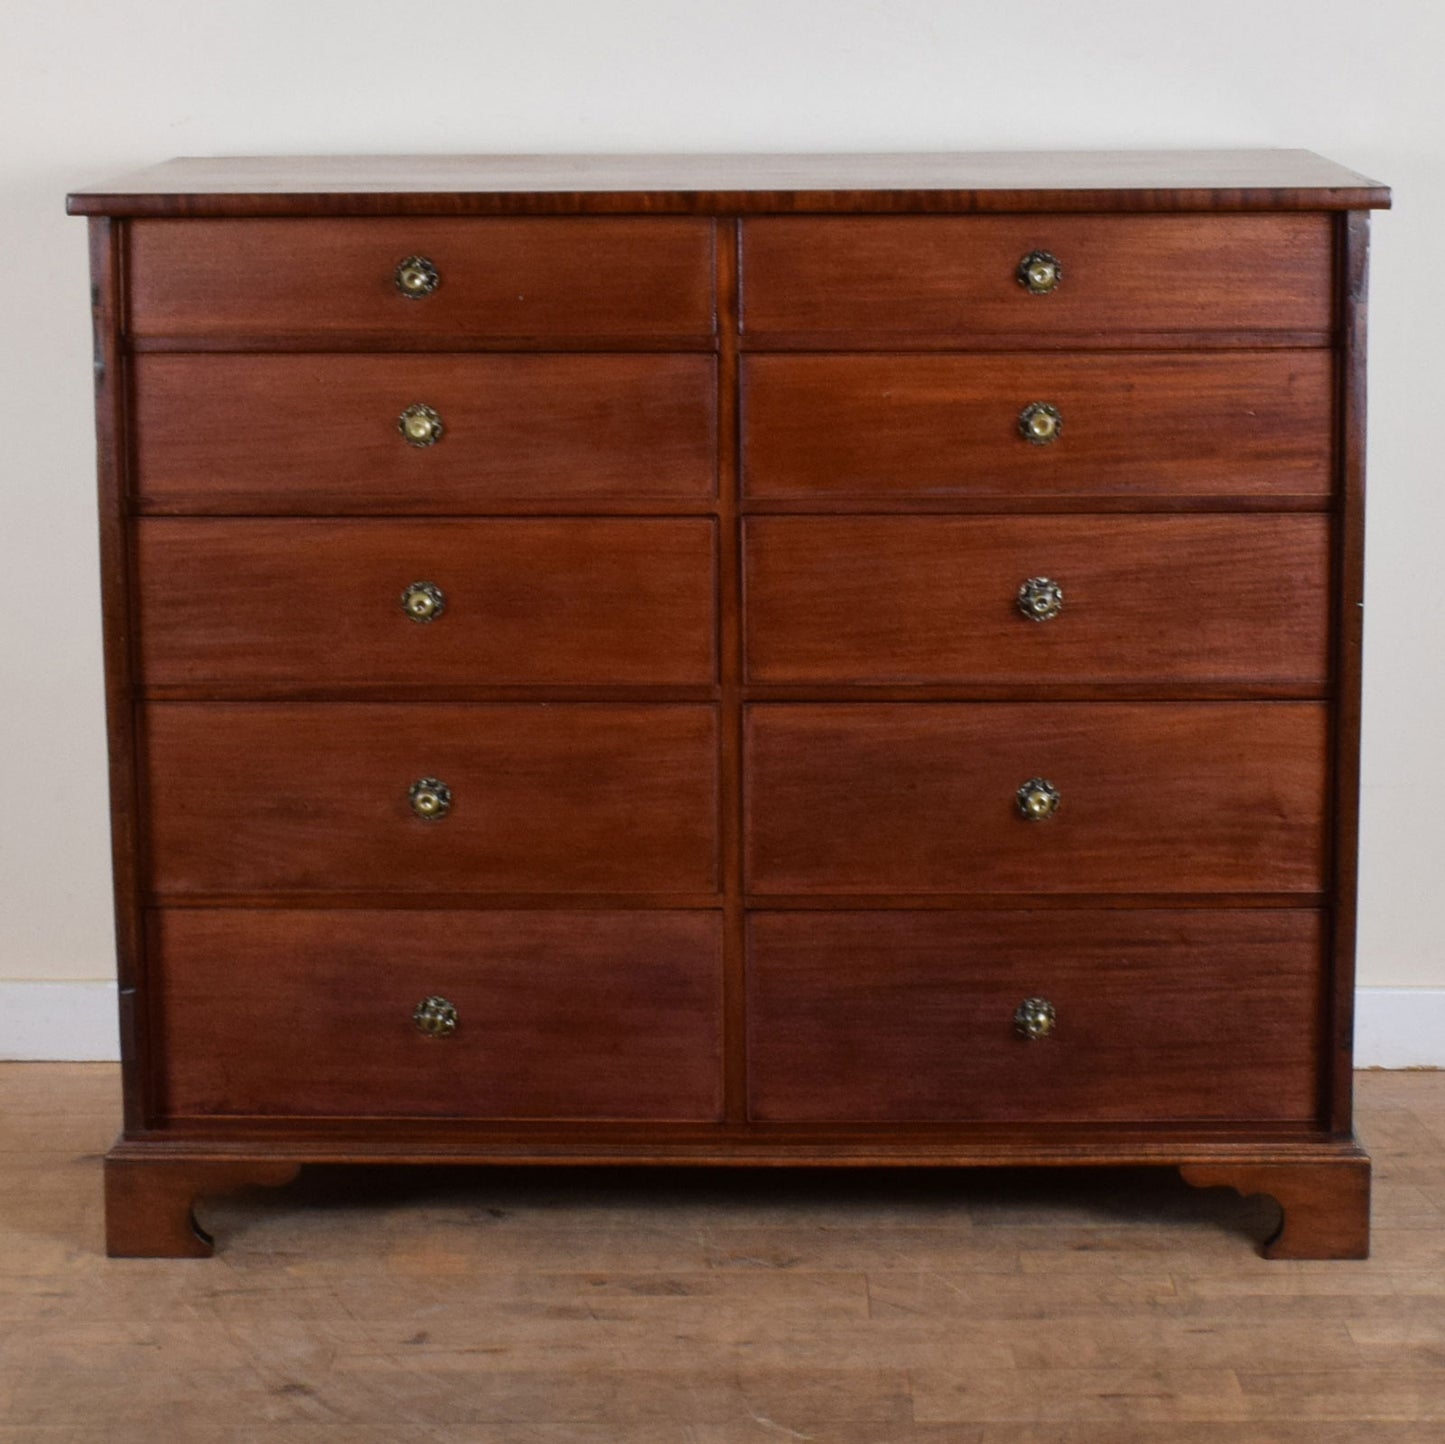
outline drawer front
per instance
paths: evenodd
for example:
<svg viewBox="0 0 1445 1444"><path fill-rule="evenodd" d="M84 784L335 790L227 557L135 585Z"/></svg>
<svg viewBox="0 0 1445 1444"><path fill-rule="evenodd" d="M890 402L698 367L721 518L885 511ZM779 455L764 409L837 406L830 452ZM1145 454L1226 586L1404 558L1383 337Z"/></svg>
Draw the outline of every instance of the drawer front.
<svg viewBox="0 0 1445 1444"><path fill-rule="evenodd" d="M1172 353L962 356L780 356L747 358L743 372L743 456L745 492L750 499L1014 497L1328 494L1332 457L1332 361L1325 350L1204 354ZM1030 441L1022 432L1031 407L1053 407L1058 429L1048 442Z"/></svg>
<svg viewBox="0 0 1445 1444"><path fill-rule="evenodd" d="M720 925L708 912L270 911L191 909L151 914L162 1062L162 1109L168 1116L237 1115L364 1117L712 1119L720 1114ZM419 1002L437 996L456 1009L454 1032L428 1036L413 1021Z"/></svg>
<svg viewBox="0 0 1445 1444"><path fill-rule="evenodd" d="M1323 924L1311 911L1057 910L1029 912L754 914L749 922L749 1067L751 1116L757 1120L827 1122L975 1121L1044 1123L1215 1120L1305 1123L1317 1113L1322 1028ZM1021 1002L1042 997L1053 1009L1053 1030L1043 1037L1024 1037L1014 1019Z"/></svg>
<svg viewBox="0 0 1445 1444"><path fill-rule="evenodd" d="M1315 892L1323 887L1327 707L1309 703L1097 703L1050 703L753 705L746 721L746 869L749 888L761 894L1112 893ZM1018 791L1037 778L1059 793L1057 812L1039 821L1024 817Z"/></svg>
<svg viewBox="0 0 1445 1444"><path fill-rule="evenodd" d="M291 356L145 355L135 361L137 495L142 509L173 512L238 513L336 512L441 513L486 510L495 503L709 500L716 490L715 364L710 358L689 356ZM401 419L413 407L430 408L442 430L429 444L415 444L402 434Z"/></svg>
<svg viewBox="0 0 1445 1444"><path fill-rule="evenodd" d="M287 686L708 684L715 679L715 534L712 520L603 519L455 521L206 520L150 518L137 525L137 575L145 676L149 685Z"/></svg>
<svg viewBox="0 0 1445 1444"><path fill-rule="evenodd" d="M753 517L746 523L747 675L753 683L999 684L1114 683L1321 684L1327 676L1328 519L1320 515L1165 517ZM1045 586L1026 588L1029 582L1055 583L1062 601ZM1025 606L1038 606L1044 619L1025 614Z"/></svg>
<svg viewBox="0 0 1445 1444"><path fill-rule="evenodd" d="M420 702L403 704L154 703L144 713L152 889L162 895L269 892L504 893L709 893L716 887L717 727L714 708L688 705L550 704L461 705ZM450 811L424 821L413 808L412 785L437 780L450 790Z"/></svg>
<svg viewBox="0 0 1445 1444"><path fill-rule="evenodd" d="M943 218L766 218L743 223L743 335L750 341L832 345L999 334L1038 344L1060 336L1238 331L1323 333L1332 325L1332 227L1326 214L1132 217L1040 216ZM1045 252L1059 263L1060 278L1054 290L1036 295L1018 279L1024 257Z"/></svg>
<svg viewBox="0 0 1445 1444"><path fill-rule="evenodd" d="M131 331L136 337L165 339L230 338L261 345L318 337L404 347L467 338L510 340L705 339L714 332L713 227L710 220L661 218L336 219L144 220L131 224L129 256ZM401 264L417 256L433 264L437 282L428 295L405 294L397 278Z"/></svg>

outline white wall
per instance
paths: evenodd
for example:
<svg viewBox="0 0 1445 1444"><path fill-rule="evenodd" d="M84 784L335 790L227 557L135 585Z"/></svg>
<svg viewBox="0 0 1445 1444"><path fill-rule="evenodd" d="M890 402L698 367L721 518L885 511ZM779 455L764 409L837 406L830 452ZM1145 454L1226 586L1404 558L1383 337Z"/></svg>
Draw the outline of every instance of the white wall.
<svg viewBox="0 0 1445 1444"><path fill-rule="evenodd" d="M1377 219L1373 297L1361 981L1373 985L1445 988L1445 869L1437 833L1445 816L1445 671L1436 539L1445 533L1438 408L1445 383L1445 291L1439 278L1445 223L1445 111L1440 74L1445 8L1419 0L1158 0L999 4L996 0L525 0L208 3L204 0L0 0L0 699L0 980L104 980L111 972L84 228L61 211L67 188L176 154L558 150L776 150L1282 146L1312 148L1395 186L1398 209Z"/></svg>

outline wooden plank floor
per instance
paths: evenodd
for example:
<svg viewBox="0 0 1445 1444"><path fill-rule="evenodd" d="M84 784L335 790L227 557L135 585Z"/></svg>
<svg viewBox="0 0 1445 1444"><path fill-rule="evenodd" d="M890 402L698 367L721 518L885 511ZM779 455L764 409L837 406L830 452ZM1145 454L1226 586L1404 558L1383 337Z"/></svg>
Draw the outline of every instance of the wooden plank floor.
<svg viewBox="0 0 1445 1444"><path fill-rule="evenodd" d="M555 1444L721 1444L797 1440L860 1444L921 1440L952 1444L1440 1444L1445 1438L1445 1073L1359 1074L1359 1133L1376 1158L1374 1257L1363 1263L1268 1263L1251 1246L1270 1229L1272 1207L1225 1192L1193 1193L1167 1173L684 1172L312 1170L290 1188L215 1202L205 1212L220 1245L213 1261L107 1261L102 1254L99 1158L117 1128L118 1072L109 1065L0 1064L0 1441L394 1444L415 1440Z"/></svg>

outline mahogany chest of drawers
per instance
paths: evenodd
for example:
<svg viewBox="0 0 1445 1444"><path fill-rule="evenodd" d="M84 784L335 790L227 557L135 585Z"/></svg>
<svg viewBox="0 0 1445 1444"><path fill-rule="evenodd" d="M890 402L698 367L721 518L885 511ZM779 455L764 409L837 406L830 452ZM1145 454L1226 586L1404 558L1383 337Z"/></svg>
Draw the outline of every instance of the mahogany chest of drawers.
<svg viewBox="0 0 1445 1444"><path fill-rule="evenodd" d="M106 1164L110 1249L119 1255L205 1252L190 1211L196 1195L336 1161L1178 1166L1190 1182L1274 1194L1284 1209L1276 1256L1357 1256L1367 1249L1369 1168L1350 1118L1368 209L1389 204L1383 187L1304 152L1113 155L179 161L70 197L91 226L125 1127Z"/></svg>

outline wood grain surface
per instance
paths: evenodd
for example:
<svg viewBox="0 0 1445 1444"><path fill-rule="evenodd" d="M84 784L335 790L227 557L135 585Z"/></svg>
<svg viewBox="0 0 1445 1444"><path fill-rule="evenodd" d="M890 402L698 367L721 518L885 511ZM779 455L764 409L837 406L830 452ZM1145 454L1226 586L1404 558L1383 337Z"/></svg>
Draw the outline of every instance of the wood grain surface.
<svg viewBox="0 0 1445 1444"><path fill-rule="evenodd" d="M410 704L153 703L144 709L152 890L160 894L372 890L382 892L707 892L716 888L716 715L711 707L682 705L556 704L470 706L420 701ZM452 810L439 820L421 821L408 804L413 782L437 778L453 791Z"/></svg>
<svg viewBox="0 0 1445 1444"><path fill-rule="evenodd" d="M248 215L443 215L509 213L754 213L804 211L878 212L1323 210L1389 206L1388 187L1306 150L1256 149L1238 150L1039 151L834 154L515 154L179 158L76 191L67 200L71 214L207 216Z"/></svg>
<svg viewBox="0 0 1445 1444"><path fill-rule="evenodd" d="M1285 1210L1276 1256L1355 1257L1367 1246L1369 1163L1349 1134L1365 228L1355 209L1389 201L1374 182L1301 153L1179 157L565 158L183 162L73 200L97 222L94 255L108 673L127 1086L126 1134L108 1156L114 1252L195 1256L194 1197L324 1161L1186 1166L1197 1184L1273 1193ZM408 1058L410 995L434 966L465 1000L463 1042L480 1016L505 1044ZM1040 958L1072 1024L1040 1046L992 1030ZM940 1386L900 1413L850 1415L872 1442L898 1421L955 1427L969 1413ZM1066 611L1041 627L1011 609L1024 576L1059 574ZM400 614L400 588L421 579L447 590L448 613L424 628ZM397 293L396 263L418 253L437 263L441 286L421 301ZM425 776L452 788L451 813L430 825L409 811L407 788ZM1015 276L1028 250L1060 257L1060 289L1032 297ZM441 413L440 444L408 448L395 421L414 402ZM1014 794L1032 776L1061 789L1059 815L1029 824ZM1030 402L1060 409L1058 441L1031 447L1017 429ZM974 939L972 977L952 975L957 941ZM0 1418L15 1392L0 1364Z"/></svg>
<svg viewBox="0 0 1445 1444"><path fill-rule="evenodd" d="M1361 1260L1369 1258L1372 1166L1364 1159L1332 1169L1329 1174L1308 1167L1296 1168L1286 1163L1225 1166L1186 1164L1179 1170L1184 1180L1197 1188L1228 1187L1245 1196L1270 1195L1281 1205L1281 1228L1264 1244L1263 1255L1272 1259L1340 1259Z"/></svg>
<svg viewBox="0 0 1445 1444"><path fill-rule="evenodd" d="M1197 892L1313 892L1324 878L1327 707L1310 703L1161 703L767 704L748 708L746 805L747 877L754 894ZM1015 791L1033 777L1050 781L1062 795L1057 815L1031 822L1020 813Z"/></svg>
<svg viewBox="0 0 1445 1444"><path fill-rule="evenodd" d="M754 913L749 926L749 1041L751 1116L759 1120L906 1121L959 1119L1028 1121L1313 1120L1318 1114L1324 930L1320 914L1306 911L927 912ZM1045 997L1057 1010L1055 1030L1047 1039L1025 1040L1014 1029L1014 1010L1030 997Z"/></svg>
<svg viewBox="0 0 1445 1444"><path fill-rule="evenodd" d="M1351 1128L1351 1088L1353 1063L1361 768L1360 745L1363 679L1366 415L1366 361L1368 322L1369 223L1367 218L1337 218L1339 257L1336 279L1342 323L1338 380L1339 522L1336 533L1333 633L1337 696L1332 759L1333 811L1332 885L1336 899L1332 951L1330 1025L1327 1042L1331 1078L1332 1124L1341 1133Z"/></svg>
<svg viewBox="0 0 1445 1444"><path fill-rule="evenodd" d="M748 680L757 684L847 683L897 686L981 682L1050 687L1069 683L1162 684L1216 683L1239 690L1260 684L1320 684L1328 674L1329 523L1324 516L1170 517L751 517L746 528ZM1063 610L1043 622L1025 617L1018 606L1019 588L1030 578L1053 580L1063 590Z"/></svg>
<svg viewBox="0 0 1445 1444"><path fill-rule="evenodd" d="M1331 490L1333 362L1326 351L1279 352L944 356L751 356L743 368L743 467L747 499L869 497L881 511L914 498L1126 496L1143 505L1153 497L1325 495ZM1019 433L1020 414L1034 402L1055 406L1063 422L1055 441L1032 445Z"/></svg>
<svg viewBox="0 0 1445 1444"><path fill-rule="evenodd" d="M159 1097L164 1115L271 1115L305 1118L385 1116L404 1117L703 1119L717 1117L721 1101L720 930L717 914L706 912L466 912L272 911L261 914L202 908L152 913L151 926L159 979L156 998L164 1061ZM429 1038L413 1024L412 1011L427 996L442 996L458 1009L455 1033Z"/></svg>
<svg viewBox="0 0 1445 1444"><path fill-rule="evenodd" d="M807 344L846 345L858 337L939 338L1003 332L1024 341L1057 333L1179 333L1227 330L1326 331L1334 316L1330 274L1332 231L1327 215L1215 217L1100 217L756 218L744 222L741 330L746 344L776 344L807 337ZM1035 295L1017 281L1021 259L1040 250L1058 258L1063 277L1054 291Z"/></svg>
<svg viewBox="0 0 1445 1444"><path fill-rule="evenodd" d="M145 984L147 966L141 897L144 881L141 854L145 830L134 697L139 671L133 632L134 588L130 565L132 542L128 513L129 453L127 370L129 361L122 344L120 320L124 310L123 225L98 217L87 222L93 349L92 375L95 409L96 485L109 794L110 847L120 1055L126 1081L124 1110L126 1128L142 1127L147 1113L146 1075L150 1045L137 996Z"/></svg>
<svg viewBox="0 0 1445 1444"><path fill-rule="evenodd" d="M708 358L683 356L199 356L144 355L135 362L136 494L142 510L185 513L484 513L497 503L569 502L604 509L615 500L709 503L715 488L715 369ZM444 434L430 447L411 446L400 435L398 417L412 404L426 404L440 416Z"/></svg>
<svg viewBox="0 0 1445 1444"><path fill-rule="evenodd" d="M715 680L715 527L709 519L265 520L151 519L135 527L140 629L147 685L318 689L399 685L430 689L451 685L602 686L709 684ZM401 605L402 592L419 580L441 588L444 611L427 623L411 620Z"/></svg>
<svg viewBox="0 0 1445 1444"><path fill-rule="evenodd" d="M460 220L386 218L346 220L142 221L130 227L130 333L140 338L247 337L279 333L326 338L393 333L441 342L460 336L564 339L707 338L714 330L712 224L699 219L600 219L569 222L524 218ZM401 294L394 279L399 262L416 255L432 261L441 279L433 293L418 299Z"/></svg>

